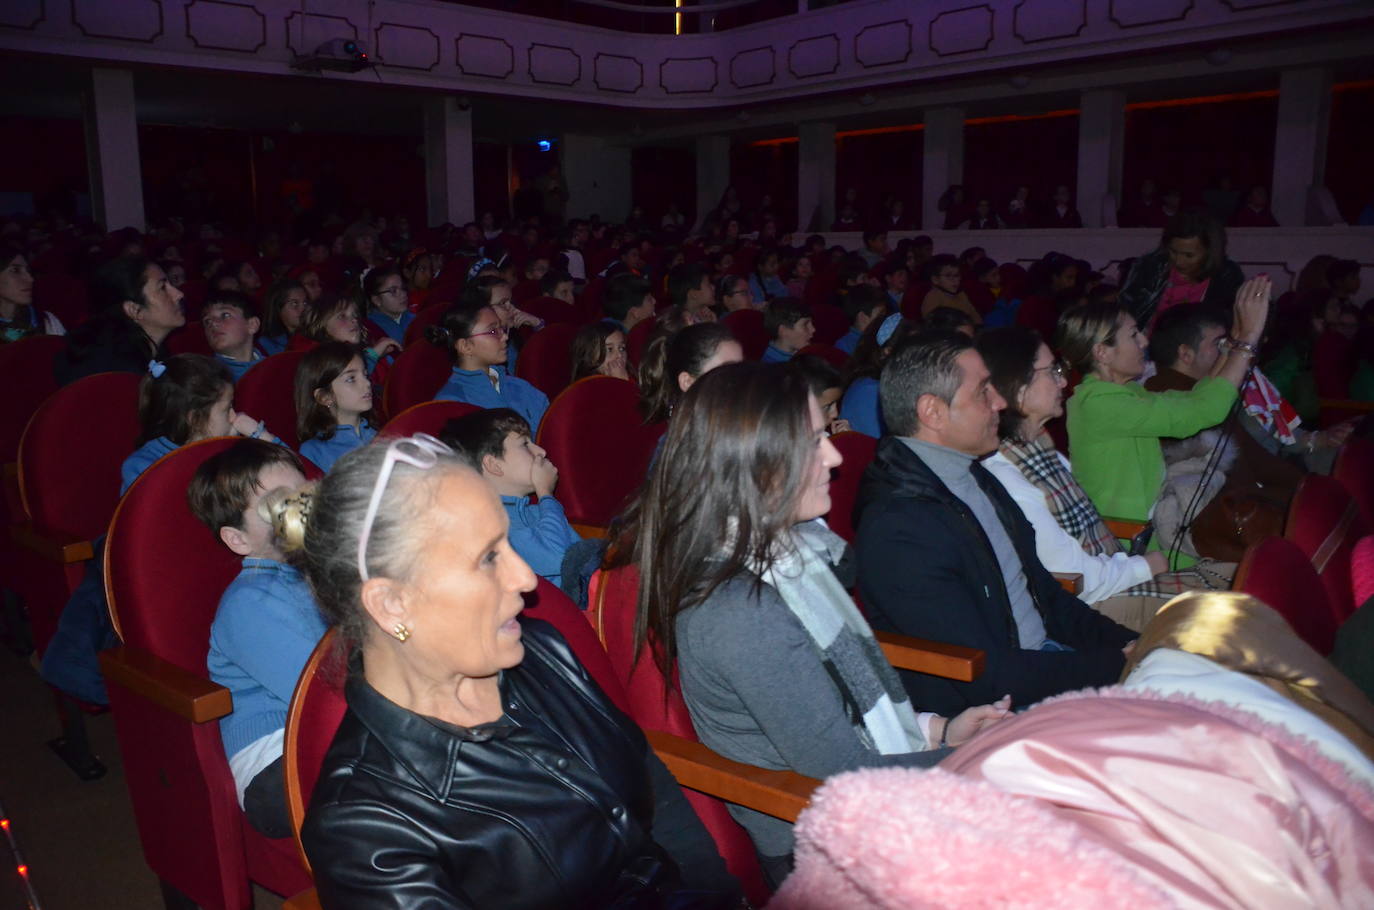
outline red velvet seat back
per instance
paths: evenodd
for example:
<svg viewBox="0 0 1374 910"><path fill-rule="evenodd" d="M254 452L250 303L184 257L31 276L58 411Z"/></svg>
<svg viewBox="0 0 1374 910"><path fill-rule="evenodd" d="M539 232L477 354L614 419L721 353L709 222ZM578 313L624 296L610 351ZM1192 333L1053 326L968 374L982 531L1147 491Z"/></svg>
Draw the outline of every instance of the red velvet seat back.
<svg viewBox="0 0 1374 910"><path fill-rule="evenodd" d="M726 315L722 321L741 345L745 360L757 360L761 359L770 341L764 325L764 314L757 310L737 310Z"/></svg>
<svg viewBox="0 0 1374 910"><path fill-rule="evenodd" d="M828 303L818 303L810 307L815 330L813 342L830 346L847 333L850 328L850 321L843 309Z"/></svg>
<svg viewBox="0 0 1374 910"><path fill-rule="evenodd" d="M1366 530L1374 532L1374 441L1366 438L1352 438L1345 443L1335 462L1333 475L1355 501Z"/></svg>
<svg viewBox="0 0 1374 910"><path fill-rule="evenodd" d="M584 322L592 322L605 316L602 305L606 284L606 280L598 276L589 267L588 274L593 276L588 281L581 294L577 296L577 308Z"/></svg>
<svg viewBox="0 0 1374 910"><path fill-rule="evenodd" d="M645 319L631 328L627 342L627 359L632 368L637 369L641 362L644 350L657 325L656 319Z"/></svg>
<svg viewBox="0 0 1374 910"><path fill-rule="evenodd" d="M51 394L32 416L20 442L18 454L20 487L27 513L37 528L88 540L103 534L119 499L120 465L134 451L139 429L137 407L141 376L130 373L103 373L81 379Z"/></svg>
<svg viewBox="0 0 1374 910"><path fill-rule="evenodd" d="M604 527L616 516L643 479L657 443L666 426L662 423L645 426L638 411L638 393L632 382L595 375L570 386L552 402L538 431L538 442L561 472L557 495L571 522Z"/></svg>
<svg viewBox="0 0 1374 910"><path fill-rule="evenodd" d="M108 689L127 780L145 858L151 870L206 908L241 910L251 904L250 878L281 894L296 894L310 884L290 841L268 840L245 826L216 722L194 723L111 680ZM112 618L128 650L148 653L205 681L209 631L222 591L239 571L241 561L192 515L184 494L195 470L208 458L235 444L233 438L216 438L186 445L157 461L130 487L111 521L105 552L106 593Z"/></svg>
<svg viewBox="0 0 1374 910"><path fill-rule="evenodd" d="M105 550L105 579L109 607L124 643L145 650L194 674L204 675L209 629L222 593L239 571L241 561L208 528L194 517L186 500L186 491L195 472L204 461L234 445L234 437L221 437L182 446L153 464L131 485L111 522Z"/></svg>
<svg viewBox="0 0 1374 910"><path fill-rule="evenodd" d="M297 844L303 863L309 865L300 843L300 827L310 803L325 758L347 709L344 688L347 678L347 656L335 630L331 629L316 647L306 665L293 693L288 713L283 750L288 804Z"/></svg>
<svg viewBox="0 0 1374 910"><path fill-rule="evenodd" d="M405 349L417 345L426 345L430 343L425 340L425 331L428 326L440 325L450 305L428 305L417 313L405 332L403 340Z"/></svg>
<svg viewBox="0 0 1374 910"><path fill-rule="evenodd" d="M1301 482L1290 505L1284 537L1296 544L1308 558L1320 578L1337 623L1343 622L1355 609L1351 589L1351 553L1355 543L1367 530L1360 516L1358 504L1340 483L1331 477L1309 474Z"/></svg>
<svg viewBox="0 0 1374 910"><path fill-rule="evenodd" d="M382 435L402 437L408 437L421 432L437 437L448 420L481 410L481 408L466 402L444 401L428 401L413 406L391 418L380 431Z"/></svg>
<svg viewBox="0 0 1374 910"><path fill-rule="evenodd" d="M852 516L863 474L874 456L878 442L875 438L856 432L844 432L830 438L844 459L840 466L832 471L830 488L831 508L826 518L828 526L852 545L856 531Z"/></svg>
<svg viewBox="0 0 1374 910"><path fill-rule="evenodd" d="M44 400L58 389L53 368L55 358L66 346L66 338L61 336L36 335L13 343L0 345L0 376L4 377L5 392L0 397L0 464L15 462L20 439L30 419Z"/></svg>
<svg viewBox="0 0 1374 910"><path fill-rule="evenodd" d="M589 599L596 605L597 631L617 680L623 686L628 703L627 714L644 729L666 732L693 741L699 741L681 692L675 667L672 690L667 690L657 664L647 652L637 657L634 647L634 627L637 610L639 574L635 566L627 566L612 571L600 570L593 578ZM714 840L731 873L740 880L754 905L762 906L768 894L751 840L729 814L724 802L684 787L683 792Z"/></svg>
<svg viewBox="0 0 1374 910"><path fill-rule="evenodd" d="M572 323L553 323L532 334L519 353L516 371L517 376L531 383L552 399L567 387L571 380L572 361L570 348L572 341L580 329L579 325Z"/></svg>
<svg viewBox="0 0 1374 910"><path fill-rule="evenodd" d="M630 713L630 704L623 686L585 613L577 607L567 595L544 578L539 577L537 589L524 595L526 605L524 616L545 621L554 626L568 642L579 661L614 704L624 712Z"/></svg>
<svg viewBox="0 0 1374 910"><path fill-rule="evenodd" d="M1333 648L1338 621L1329 603L1326 592L1309 559L1298 546L1286 539L1274 537L1252 546L1247 550L1236 575L1234 589L1253 595L1274 609L1286 619L1297 635L1323 655L1329 654Z"/></svg>
<svg viewBox="0 0 1374 910"><path fill-rule="evenodd" d="M71 275L53 272L36 275L33 287L33 303L38 310L53 313L69 331L84 322L89 316L88 289L85 282Z"/></svg>
<svg viewBox="0 0 1374 910"><path fill-rule="evenodd" d="M301 351L286 351L266 358L251 368L236 384L234 395L235 410L265 422L267 430L293 449L299 448L296 426L297 415L295 406L294 389L296 371L305 353Z"/></svg>
<svg viewBox="0 0 1374 910"><path fill-rule="evenodd" d="M189 353L200 354L206 356L213 356L213 351L210 346L203 327L199 321L193 321L188 318L187 324L173 331L168 336L165 343L166 350L171 355Z"/></svg>
<svg viewBox="0 0 1374 910"><path fill-rule="evenodd" d="M417 404L432 400L447 381L452 372L453 366L448 351L422 340L406 348L396 359L387 377L383 396L386 413L398 414Z"/></svg>
<svg viewBox="0 0 1374 910"><path fill-rule="evenodd" d="M849 356L839 349L829 344L821 343L813 343L797 351L798 355L809 355L816 356L842 371L848 362Z"/></svg>
<svg viewBox="0 0 1374 910"><path fill-rule="evenodd" d="M816 270L808 280L802 298L804 303L811 307L814 311L816 307L829 304L835 296L838 289L838 276L834 270Z"/></svg>
<svg viewBox="0 0 1374 910"><path fill-rule="evenodd" d="M584 324L586 320L576 307L556 298L545 296L536 296L520 304L520 309L529 314L543 320L548 324L563 323Z"/></svg>

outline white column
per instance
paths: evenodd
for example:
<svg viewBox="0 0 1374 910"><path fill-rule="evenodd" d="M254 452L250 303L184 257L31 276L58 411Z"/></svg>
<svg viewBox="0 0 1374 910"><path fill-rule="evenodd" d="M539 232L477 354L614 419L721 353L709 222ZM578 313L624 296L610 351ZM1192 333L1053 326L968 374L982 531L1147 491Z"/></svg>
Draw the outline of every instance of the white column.
<svg viewBox="0 0 1374 910"><path fill-rule="evenodd" d="M801 123L799 128L798 183L798 232L827 231L835 219L836 164L835 125L831 123Z"/></svg>
<svg viewBox="0 0 1374 910"><path fill-rule="evenodd" d="M1083 91L1081 98L1078 151L1076 205L1086 227L1116 226L1115 212L1121 201L1122 168L1124 141L1125 91L1117 89Z"/></svg>
<svg viewBox="0 0 1374 910"><path fill-rule="evenodd" d="M1281 72L1274 155L1274 167L1271 191L1271 209L1282 226L1301 226L1311 223L1308 200L1314 200L1324 184L1330 109L1331 74L1327 68L1294 69Z"/></svg>
<svg viewBox="0 0 1374 910"><path fill-rule="evenodd" d="M696 169L697 179L695 228L700 228L704 220L719 202L730 182L730 143L728 137L716 135L698 136L696 143Z"/></svg>
<svg viewBox="0 0 1374 910"><path fill-rule="evenodd" d="M585 218L598 213L604 222L621 223L628 217L631 206L632 148L616 145L606 138L588 135L564 134L561 141L562 174L568 194L566 218Z"/></svg>
<svg viewBox="0 0 1374 910"><path fill-rule="evenodd" d="M448 223L459 225L475 220L475 185L471 111L454 97L440 97L426 98L423 107L427 215L430 226Z"/></svg>
<svg viewBox="0 0 1374 910"><path fill-rule="evenodd" d="M944 214L938 210L938 201L950 185L962 183L964 151L964 109L955 107L928 109L924 116L923 161L922 228L927 231L942 229Z"/></svg>
<svg viewBox="0 0 1374 910"><path fill-rule="evenodd" d="M146 229L137 129L136 102L131 70L92 68L87 91L83 95L83 118L93 218L110 232L132 226L141 232Z"/></svg>

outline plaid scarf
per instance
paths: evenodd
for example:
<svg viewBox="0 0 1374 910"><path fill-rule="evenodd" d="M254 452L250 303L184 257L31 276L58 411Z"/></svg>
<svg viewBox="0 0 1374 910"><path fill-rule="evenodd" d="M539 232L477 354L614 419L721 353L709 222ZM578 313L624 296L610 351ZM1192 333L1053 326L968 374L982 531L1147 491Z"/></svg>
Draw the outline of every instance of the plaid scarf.
<svg viewBox="0 0 1374 910"><path fill-rule="evenodd" d="M999 450L1044 496L1051 513L1060 527L1080 544L1090 556L1114 555L1124 551L1120 543L1106 526L1094 504L1078 483L1045 433L1030 441L1004 440ZM1148 596L1169 598L1190 590L1228 590L1236 565L1204 559L1188 569L1162 574L1123 592L1116 596Z"/></svg>

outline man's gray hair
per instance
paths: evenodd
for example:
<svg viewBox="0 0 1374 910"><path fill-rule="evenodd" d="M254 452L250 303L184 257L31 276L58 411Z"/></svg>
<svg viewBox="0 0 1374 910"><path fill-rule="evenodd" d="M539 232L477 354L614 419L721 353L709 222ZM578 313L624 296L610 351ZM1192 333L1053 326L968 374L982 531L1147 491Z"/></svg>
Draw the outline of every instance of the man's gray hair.
<svg viewBox="0 0 1374 910"><path fill-rule="evenodd" d="M921 331L903 341L889 357L882 369L880 381L880 398L883 416L889 432L899 436L914 436L918 428L917 402L922 395L933 394L947 403L951 402L963 380L962 370L956 362L959 355L973 347L973 340L959 331Z"/></svg>

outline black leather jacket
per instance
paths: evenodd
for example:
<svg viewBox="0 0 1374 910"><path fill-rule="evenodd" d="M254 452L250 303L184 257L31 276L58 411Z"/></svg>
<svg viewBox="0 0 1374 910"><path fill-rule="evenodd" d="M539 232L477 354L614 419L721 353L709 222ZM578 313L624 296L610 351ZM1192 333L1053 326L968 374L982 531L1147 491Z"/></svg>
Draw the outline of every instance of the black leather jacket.
<svg viewBox="0 0 1374 910"><path fill-rule="evenodd" d="M345 689L349 708L326 757L302 834L322 905L329 910L367 910L371 908L638 908L731 906L734 899L683 890L676 864L653 839L656 796L692 812L669 776L664 787L656 777L667 774L635 724L618 711L584 671L561 636L546 622L521 619L526 656L520 665L503 673L500 685L507 714L495 724L466 729L417 715L385 699L354 672ZM694 815L690 819L722 875L723 865Z"/></svg>

